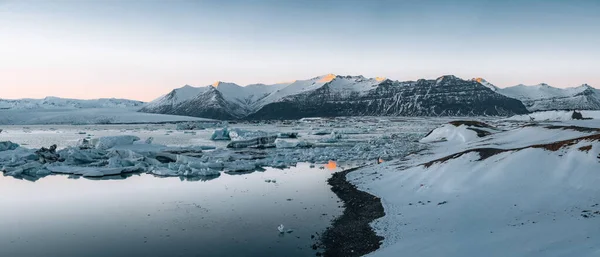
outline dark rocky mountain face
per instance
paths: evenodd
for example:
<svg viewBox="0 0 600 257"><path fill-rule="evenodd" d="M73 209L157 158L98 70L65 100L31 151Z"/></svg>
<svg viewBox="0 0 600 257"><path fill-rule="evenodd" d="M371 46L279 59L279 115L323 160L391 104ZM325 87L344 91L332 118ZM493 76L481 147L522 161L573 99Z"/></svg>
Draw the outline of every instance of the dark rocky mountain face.
<svg viewBox="0 0 600 257"><path fill-rule="evenodd" d="M251 119L295 119L305 117L360 116L466 116L483 115L500 116L529 113L524 105L518 100L501 95L474 81L461 80L453 76L444 76L437 80L421 80L414 82L400 82L388 80L382 81L376 88L365 93L355 92L337 92L331 89L329 83L313 91L287 97L278 102L268 104L246 118Z"/></svg>
<svg viewBox="0 0 600 257"><path fill-rule="evenodd" d="M227 101L226 90L222 92L213 87L200 90L195 98L178 102L171 99L177 99L175 94L165 96L157 103L144 108L140 111L148 112L191 116L226 120L235 119L296 119L306 117L365 116L473 116L477 115L504 116L529 113L521 101L502 95L474 80L464 80L451 76L443 76L436 80L423 80L402 82L389 80L375 80L362 77L345 77L337 76L323 84L307 90L289 91L296 92L270 102L262 102L269 94L245 104L239 101ZM316 79L307 84L315 85ZM272 91L273 95L279 91Z"/></svg>

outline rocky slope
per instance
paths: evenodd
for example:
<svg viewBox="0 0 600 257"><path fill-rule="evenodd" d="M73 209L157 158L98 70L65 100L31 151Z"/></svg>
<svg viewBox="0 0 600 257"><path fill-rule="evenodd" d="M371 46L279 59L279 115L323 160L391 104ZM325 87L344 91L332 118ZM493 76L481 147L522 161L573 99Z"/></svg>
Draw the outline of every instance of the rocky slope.
<svg viewBox="0 0 600 257"><path fill-rule="evenodd" d="M527 113L525 107L517 100L503 96L476 82L463 80L453 76L444 76L434 80L424 80L401 82L389 80L383 80L368 90L358 91L337 90L333 83L329 83L315 90L286 97L277 102L269 103L247 118L251 119L277 119L296 118L316 116L443 116L508 115L516 113Z"/></svg>
<svg viewBox="0 0 600 257"><path fill-rule="evenodd" d="M435 116L505 115L522 114L528 112L524 105L519 101L497 93L491 88L475 80L463 80L454 76L443 76L435 80L424 80L400 82L382 78L366 78L362 76L341 76L330 74L306 80L299 80L288 84L239 86L235 84L218 82L211 86L196 88L186 87L174 90L170 93L146 105L141 111L146 112L172 114L221 119L293 119L305 117L362 116Z"/></svg>

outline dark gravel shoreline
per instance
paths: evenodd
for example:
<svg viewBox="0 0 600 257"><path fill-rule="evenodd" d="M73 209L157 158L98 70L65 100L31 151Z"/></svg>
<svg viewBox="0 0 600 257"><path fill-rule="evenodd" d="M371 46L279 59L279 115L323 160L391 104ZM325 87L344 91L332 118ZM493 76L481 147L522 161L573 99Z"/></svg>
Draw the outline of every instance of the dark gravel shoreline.
<svg viewBox="0 0 600 257"><path fill-rule="evenodd" d="M325 231L321 237L321 246L325 249L323 255L328 257L341 256L347 257L354 256L361 256L379 249L383 237L377 235L370 226L369 223L385 215L384 210L380 198L359 190L352 184L346 180L346 175L359 168L355 168L333 174L333 176L327 182L332 186L332 190L344 203L344 210L342 215L333 221L332 225Z"/></svg>

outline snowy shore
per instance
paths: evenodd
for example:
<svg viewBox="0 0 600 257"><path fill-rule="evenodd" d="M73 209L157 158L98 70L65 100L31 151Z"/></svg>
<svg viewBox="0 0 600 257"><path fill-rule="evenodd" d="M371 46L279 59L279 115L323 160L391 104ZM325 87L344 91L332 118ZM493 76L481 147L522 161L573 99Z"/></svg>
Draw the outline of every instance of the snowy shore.
<svg viewBox="0 0 600 257"><path fill-rule="evenodd" d="M377 234L385 238L381 248L367 256L600 256L600 194L600 120L576 120L556 118L566 116L561 113L534 114L540 119L536 120L525 118L501 120L485 123L462 122L440 126L420 141L429 143L429 148L401 159L365 167L347 175L347 179L361 190L380 198L385 210L385 216L370 223Z"/></svg>

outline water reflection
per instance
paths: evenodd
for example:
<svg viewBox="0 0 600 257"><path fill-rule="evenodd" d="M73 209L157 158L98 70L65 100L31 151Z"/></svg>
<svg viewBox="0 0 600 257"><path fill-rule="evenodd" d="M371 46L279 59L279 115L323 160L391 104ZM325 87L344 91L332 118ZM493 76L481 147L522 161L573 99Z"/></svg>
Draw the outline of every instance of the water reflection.
<svg viewBox="0 0 600 257"><path fill-rule="evenodd" d="M196 178L159 178L146 174L131 174L104 178L84 179L64 175L47 177L34 183L14 179L10 177L0 177L0 210L0 256L54 256L67 257L84 256L89 257L112 256L314 256L315 252L310 247L314 241L310 236L323 231L335 217L341 214L341 205L326 183L331 173L309 168L308 164L300 164L294 168L283 170L270 169L238 176L223 174L217 178L197 178L208 183L183 183L179 181L194 181ZM281 236L277 228L281 223L294 231Z"/></svg>
<svg viewBox="0 0 600 257"><path fill-rule="evenodd" d="M337 168L337 163L336 161L330 160L326 166L329 170L336 170Z"/></svg>

